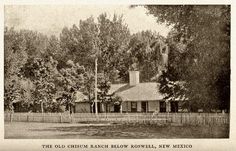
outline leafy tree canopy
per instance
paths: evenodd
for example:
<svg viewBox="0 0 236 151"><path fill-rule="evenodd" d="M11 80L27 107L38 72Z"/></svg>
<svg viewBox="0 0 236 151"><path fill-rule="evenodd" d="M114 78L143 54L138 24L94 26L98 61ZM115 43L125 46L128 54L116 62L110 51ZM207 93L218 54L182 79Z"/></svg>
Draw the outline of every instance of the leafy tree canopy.
<svg viewBox="0 0 236 151"><path fill-rule="evenodd" d="M191 105L197 108L201 108L208 110L215 107L223 109L229 109L230 95L229 96L230 90L230 6L224 5L219 6L209 5L204 6L192 5L176 5L156 6L148 5L150 6L145 6L149 13L157 17L157 21L161 23L166 23L173 27L173 31L168 34L168 42L170 46L168 73L161 77L167 80L160 80L163 81L186 81L185 86L186 90L184 94L188 99ZM170 94L170 91L165 88L169 86L164 82L162 85L163 93Z"/></svg>

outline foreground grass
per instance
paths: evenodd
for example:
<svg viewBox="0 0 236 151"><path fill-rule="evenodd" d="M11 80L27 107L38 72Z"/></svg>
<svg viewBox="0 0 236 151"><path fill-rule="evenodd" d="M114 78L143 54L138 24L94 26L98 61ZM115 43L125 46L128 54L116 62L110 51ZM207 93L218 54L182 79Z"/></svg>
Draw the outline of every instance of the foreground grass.
<svg viewBox="0 0 236 151"><path fill-rule="evenodd" d="M92 138L103 139L141 139L164 138L229 138L229 125L219 126L177 126L165 125L163 126L138 124L134 125L122 124L109 124L107 123L103 124L93 123L95 124L77 123L72 124L70 123L32 123L16 122L11 123L5 123L5 138L9 138L30 139L34 138L39 139L79 139L77 138L86 139Z"/></svg>

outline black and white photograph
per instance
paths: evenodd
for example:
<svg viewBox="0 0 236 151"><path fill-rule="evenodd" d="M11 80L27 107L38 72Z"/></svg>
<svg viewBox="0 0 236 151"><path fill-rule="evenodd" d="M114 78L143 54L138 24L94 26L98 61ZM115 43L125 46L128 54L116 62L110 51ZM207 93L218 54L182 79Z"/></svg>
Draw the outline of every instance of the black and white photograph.
<svg viewBox="0 0 236 151"><path fill-rule="evenodd" d="M3 29L4 55L4 139L76 139L80 140L103 139L117 140L128 139L184 139L230 139L230 114L232 110L231 105L231 46L231 5L199 5L195 4L181 5L152 5L140 4L131 5L41 5L4 5L4 25ZM157 150L161 147L154 144L143 146L128 146L134 149L146 148ZM172 148L192 148L191 143L184 146L173 145ZM113 146L96 145L89 148L108 148ZM88 148L82 145L77 148ZM74 145L66 148L76 148Z"/></svg>

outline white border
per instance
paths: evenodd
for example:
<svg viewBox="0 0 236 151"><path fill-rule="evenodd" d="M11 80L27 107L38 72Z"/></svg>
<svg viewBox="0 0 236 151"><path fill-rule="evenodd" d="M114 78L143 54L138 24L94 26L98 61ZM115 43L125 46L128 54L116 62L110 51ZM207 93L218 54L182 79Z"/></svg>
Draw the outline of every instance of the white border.
<svg viewBox="0 0 236 151"><path fill-rule="evenodd" d="M175 149L178 150L186 150L191 151L195 150L208 151L221 151L219 150L231 151L236 150L236 142L234 141L236 138L236 110L236 103L233 98L236 98L235 83L235 67L234 67L236 52L233 51L236 47L233 42L236 38L236 34L234 29L235 25L235 2L228 0L187 0L183 1L179 0L99 0L60 0L62 1L54 0L42 0L37 2L37 4L35 0L24 0L20 1L14 0L5 1L1 2L0 9L0 30L1 34L0 39L0 66L1 64L0 73L1 78L0 83L1 86L0 93L0 150L7 151L11 151L15 150L20 151L33 151L37 150L44 151L50 150L54 151L58 151L69 150L67 149L44 149L40 146L43 144L61 144L65 145L70 144L110 144L160 144L192 144L194 148L190 149ZM160 5L169 4L194 4L192 5L201 4L231 4L231 110L230 117L231 115L230 128L230 139L80 139L82 140L74 139L4 139L4 133L3 98L4 73L3 70L4 65L3 62L4 58L3 43L3 28L4 22L3 18L4 14L4 5L12 5L14 4L19 5L28 4L26 5L41 4L57 4L64 5L73 4L71 5L80 4L97 4L101 5L106 4L112 4L116 5L121 4L162 4ZM171 150L169 149L155 149L158 150ZM74 149L73 150L79 151L82 149ZM119 151L125 151L120 149L116 149ZM102 149L105 150L111 150L110 148L108 149Z"/></svg>

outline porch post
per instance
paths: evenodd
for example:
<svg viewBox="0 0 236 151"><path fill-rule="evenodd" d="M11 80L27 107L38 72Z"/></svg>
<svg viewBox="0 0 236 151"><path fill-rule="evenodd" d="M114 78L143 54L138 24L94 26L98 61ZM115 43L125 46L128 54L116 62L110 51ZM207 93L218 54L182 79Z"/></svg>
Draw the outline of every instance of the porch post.
<svg viewBox="0 0 236 151"><path fill-rule="evenodd" d="M104 103L101 103L102 107L102 112L104 113L105 112Z"/></svg>
<svg viewBox="0 0 236 151"><path fill-rule="evenodd" d="M170 101L167 102L168 114L171 110L171 108Z"/></svg>
<svg viewBox="0 0 236 151"><path fill-rule="evenodd" d="M120 113L122 113L122 102L120 105Z"/></svg>

